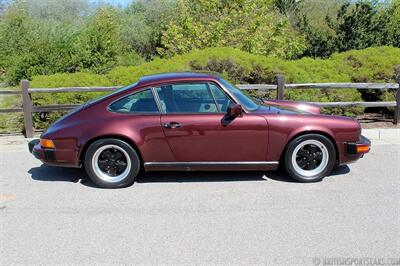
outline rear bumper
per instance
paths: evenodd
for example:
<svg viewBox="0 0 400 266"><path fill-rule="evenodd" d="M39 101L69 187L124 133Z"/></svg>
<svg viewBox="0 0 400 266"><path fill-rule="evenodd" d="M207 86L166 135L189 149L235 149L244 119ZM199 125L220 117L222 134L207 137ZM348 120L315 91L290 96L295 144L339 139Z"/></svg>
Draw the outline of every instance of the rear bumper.
<svg viewBox="0 0 400 266"><path fill-rule="evenodd" d="M58 149L48 149L41 147L39 139L34 139L28 143L28 147L29 151L35 158L40 160L44 163L49 165L58 166L70 167L74 167L75 168L80 166L75 163L75 161L69 160L63 160L65 151L61 150L61 151L56 150Z"/></svg>

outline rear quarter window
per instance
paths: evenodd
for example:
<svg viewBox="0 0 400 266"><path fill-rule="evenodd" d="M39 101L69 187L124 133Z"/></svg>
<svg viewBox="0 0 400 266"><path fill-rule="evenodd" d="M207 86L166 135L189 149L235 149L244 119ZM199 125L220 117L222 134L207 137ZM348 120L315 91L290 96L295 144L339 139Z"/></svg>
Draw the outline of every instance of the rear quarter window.
<svg viewBox="0 0 400 266"><path fill-rule="evenodd" d="M114 102L109 106L109 110L113 112L124 113L158 113L159 111L156 102L152 93L150 89L146 89L148 90L141 91L124 97Z"/></svg>

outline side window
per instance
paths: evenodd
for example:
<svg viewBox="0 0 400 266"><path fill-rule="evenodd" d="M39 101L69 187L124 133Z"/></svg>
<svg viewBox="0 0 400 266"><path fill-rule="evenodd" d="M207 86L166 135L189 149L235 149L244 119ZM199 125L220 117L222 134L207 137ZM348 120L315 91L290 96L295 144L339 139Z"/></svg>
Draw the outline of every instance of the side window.
<svg viewBox="0 0 400 266"><path fill-rule="evenodd" d="M148 89L143 91L132 94L122 98L116 101L109 106L110 111L125 113L158 113L159 111L156 103L152 93L150 89Z"/></svg>
<svg viewBox="0 0 400 266"><path fill-rule="evenodd" d="M159 96L162 108L164 112L169 113L218 113L219 111L216 104L210 88L207 83L188 83L186 84L178 84L161 86L156 89Z"/></svg>
<svg viewBox="0 0 400 266"><path fill-rule="evenodd" d="M213 83L210 83L209 85L217 103L219 108L221 112L226 112L228 107L232 102L228 97L222 90L220 87Z"/></svg>

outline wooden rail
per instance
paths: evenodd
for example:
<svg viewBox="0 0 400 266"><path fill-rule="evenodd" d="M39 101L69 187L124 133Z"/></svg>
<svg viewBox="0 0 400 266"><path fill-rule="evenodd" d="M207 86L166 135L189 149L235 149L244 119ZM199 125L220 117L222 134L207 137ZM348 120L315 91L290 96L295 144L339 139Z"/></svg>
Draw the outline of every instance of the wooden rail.
<svg viewBox="0 0 400 266"><path fill-rule="evenodd" d="M400 94L399 83L316 83L294 84L285 84L285 78L281 75L277 75L276 80L276 84L239 84L238 87L243 90L276 90L276 99L283 101L285 90L296 89L356 89L397 90L396 95L396 101L390 102L313 102L323 107L352 107L356 106L367 107L396 107L394 119L394 124L398 124L400 117ZM32 138L34 133L32 113L58 111L68 111L80 105L69 104L37 106L33 106L31 95L33 93L50 93L73 92L104 92L116 90L121 87L72 87L50 88L30 88L28 80L21 80L21 90L0 90L0 95L7 95L18 94L22 95L22 108L14 108L0 109L0 113L19 112L23 112L24 116L24 124L25 134L27 138Z"/></svg>

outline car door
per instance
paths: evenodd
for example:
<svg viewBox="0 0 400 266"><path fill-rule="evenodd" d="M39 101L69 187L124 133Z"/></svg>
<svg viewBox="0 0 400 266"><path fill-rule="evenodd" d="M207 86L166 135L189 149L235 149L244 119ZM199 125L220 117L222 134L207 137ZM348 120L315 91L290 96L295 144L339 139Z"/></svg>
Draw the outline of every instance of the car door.
<svg viewBox="0 0 400 266"><path fill-rule="evenodd" d="M174 156L168 143L165 138L165 135L160 124L160 111L155 100L153 92L149 87L126 95L112 102L108 107L108 109L112 115L109 120L106 132L102 134L113 134L125 136L132 140L136 145L144 162L159 161L174 161Z"/></svg>
<svg viewBox="0 0 400 266"><path fill-rule="evenodd" d="M234 119L227 119L226 110L232 101L217 84L204 82L185 83L169 84L155 88L162 111L161 120L166 138L175 157L176 162L262 162L266 160L268 142L267 133L267 123L264 117L254 114L248 113Z"/></svg>

